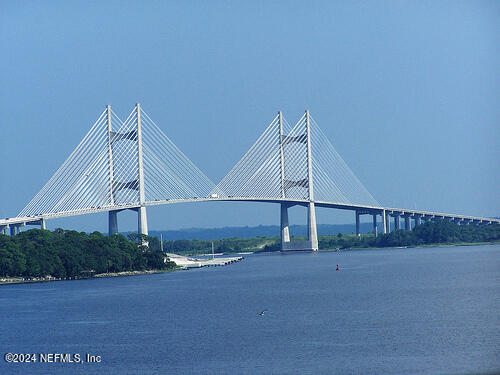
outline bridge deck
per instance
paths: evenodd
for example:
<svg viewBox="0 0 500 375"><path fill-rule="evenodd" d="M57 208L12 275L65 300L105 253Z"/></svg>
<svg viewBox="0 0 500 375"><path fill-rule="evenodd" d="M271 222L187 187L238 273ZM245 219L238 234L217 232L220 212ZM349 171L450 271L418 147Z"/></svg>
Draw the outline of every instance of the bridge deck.
<svg viewBox="0 0 500 375"><path fill-rule="evenodd" d="M466 220L478 222L495 223L500 223L500 219L437 212L398 208L372 206L340 203L336 202L314 201L316 207L332 208L344 210L359 211L360 214L380 215L384 211L391 215L395 215L415 217L430 218L434 217L455 220ZM0 227L4 227L12 225L28 225L35 224L43 220L97 213L117 210L136 209L140 207L139 203L129 203L131 204L96 207L81 210L67 211L31 216L0 219ZM149 201L142 204L145 206L151 206L184 203L209 202L250 202L273 203L286 203L291 206L294 205L301 205L305 206L311 202L305 199L290 199L235 197L219 197L215 198L207 197L195 198Z"/></svg>

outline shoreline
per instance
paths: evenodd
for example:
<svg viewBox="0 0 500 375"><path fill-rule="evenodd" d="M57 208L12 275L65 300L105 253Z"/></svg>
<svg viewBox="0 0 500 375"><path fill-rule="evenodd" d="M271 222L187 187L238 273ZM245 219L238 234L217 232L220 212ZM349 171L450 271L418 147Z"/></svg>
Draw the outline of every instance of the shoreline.
<svg viewBox="0 0 500 375"><path fill-rule="evenodd" d="M60 278L56 278L51 276L47 277L39 277L31 279L27 279L20 277L0 278L0 285L26 284L31 283L39 283L61 281L87 280L92 279L131 276L136 276L150 274L155 274L171 272L175 271L182 270L182 268L177 267L173 269L161 270L160 269L154 270L129 271L115 272L96 274L90 277Z"/></svg>
<svg viewBox="0 0 500 375"><path fill-rule="evenodd" d="M405 246L371 247L361 247L339 248L323 249L319 249L318 252L328 252L362 250L372 250L395 249L400 249L421 248L434 247L443 248L447 247L470 246L497 245L499 245L500 241L495 241L493 242L476 242L452 243L430 244L415 245ZM282 250L276 250L274 251L256 251L248 252L251 254L265 254L282 253ZM231 255L240 254L242 253L225 253L225 255ZM313 251L308 250L302 251L297 249L297 252L302 252ZM184 255L189 257L196 256L196 254L191 255ZM285 253L292 253L295 251L285 251Z"/></svg>
<svg viewBox="0 0 500 375"><path fill-rule="evenodd" d="M456 247L465 246L477 246L492 245L496 245L500 244L500 241L496 241L494 242L475 242L467 243L469 242L459 243L452 243L430 244L424 244L416 246L411 245L407 246L401 246L379 247L357 247L341 249L324 249L318 251L334 251L369 250L392 249L399 249L422 248L434 247L439 248Z"/></svg>
<svg viewBox="0 0 500 375"><path fill-rule="evenodd" d="M0 278L0 286L5 285L10 285L61 281L84 280L98 278L122 277L164 273L186 270L186 268L179 266L174 267L176 268L164 270L143 270L115 272L96 274L90 277L60 278L56 278L51 276L45 277L38 277L30 279L26 279L22 277L6 277ZM359 247L340 249L322 249L317 252L330 252L353 251L367 250L369 251L385 249L398 249L421 248L434 247L441 248L465 246L473 246L496 245L500 244L500 240L493 242L462 243L448 244L427 244L416 246L375 247ZM281 251L272 251L268 252L256 251L251 252L245 252L245 254L266 254L281 253ZM241 254L239 253L225 253L222 255L230 255ZM195 255L182 255L185 256L197 256Z"/></svg>
<svg viewBox="0 0 500 375"><path fill-rule="evenodd" d="M342 251L365 250L373 250L396 249L407 249L426 248L430 247L443 248L451 247L470 246L496 245L500 245L500 241L495 242L488 242L466 243L444 244L428 244L403 246L398 246L376 247L356 247L344 248L322 249L318 250L319 252L334 251Z"/></svg>

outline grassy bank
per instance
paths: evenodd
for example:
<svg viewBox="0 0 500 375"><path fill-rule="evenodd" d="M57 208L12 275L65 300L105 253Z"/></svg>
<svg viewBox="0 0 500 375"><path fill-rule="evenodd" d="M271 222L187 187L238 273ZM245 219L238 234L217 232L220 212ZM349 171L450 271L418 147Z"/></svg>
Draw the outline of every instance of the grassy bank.
<svg viewBox="0 0 500 375"><path fill-rule="evenodd" d="M454 223L440 221L438 222L430 222L420 225L411 231L398 230L387 234L380 234L377 238L372 234L363 234L359 237L353 234L341 234L321 235L318 240L320 250L339 249L382 248L436 246L446 246L474 244L500 243L500 225L496 224L488 225L464 225L460 226ZM246 252L268 252L280 250L280 239L278 235L273 237L259 237L242 239L234 238L215 240L189 240L167 241L163 244L165 251L186 255L210 254L213 242L215 252L228 254ZM292 237L292 241L305 240L305 237Z"/></svg>

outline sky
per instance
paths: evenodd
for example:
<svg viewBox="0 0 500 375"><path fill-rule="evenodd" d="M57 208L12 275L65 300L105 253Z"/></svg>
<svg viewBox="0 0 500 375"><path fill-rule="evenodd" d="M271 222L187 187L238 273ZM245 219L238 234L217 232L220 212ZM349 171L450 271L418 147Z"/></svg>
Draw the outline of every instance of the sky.
<svg viewBox="0 0 500 375"><path fill-rule="evenodd" d="M0 217L15 217L41 188L82 139L108 103L124 119L137 102L192 161L217 184L249 148L280 109L291 124L307 109L363 184L382 205L478 216L500 216L499 172L500 162L500 2L492 1L147 1L5 1L0 3L0 115ZM171 205L148 208L149 229L166 229L279 224L279 204L225 202ZM107 231L107 215L97 214L48 221L48 229L57 227ZM318 223L353 223L353 212L318 208ZM136 229L136 214L130 211L119 214L120 231ZM290 220L293 225L306 223L306 209L293 207Z"/></svg>

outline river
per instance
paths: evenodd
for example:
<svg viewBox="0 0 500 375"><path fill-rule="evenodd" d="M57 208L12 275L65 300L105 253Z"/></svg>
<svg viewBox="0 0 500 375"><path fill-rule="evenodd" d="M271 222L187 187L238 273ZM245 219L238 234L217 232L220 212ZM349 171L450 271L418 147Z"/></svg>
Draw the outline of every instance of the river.
<svg viewBox="0 0 500 375"><path fill-rule="evenodd" d="M34 353L37 363L7 363L2 357L0 364L0 374L461 374L500 373L500 245L436 248L389 249L288 254L246 255L243 261L224 267L214 267L152 275L0 286L0 349L3 357L8 353ZM61 363L52 354L80 355L81 362ZM86 354L94 355L95 363L86 362ZM52 364L39 362L52 359Z"/></svg>

